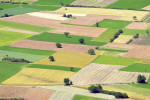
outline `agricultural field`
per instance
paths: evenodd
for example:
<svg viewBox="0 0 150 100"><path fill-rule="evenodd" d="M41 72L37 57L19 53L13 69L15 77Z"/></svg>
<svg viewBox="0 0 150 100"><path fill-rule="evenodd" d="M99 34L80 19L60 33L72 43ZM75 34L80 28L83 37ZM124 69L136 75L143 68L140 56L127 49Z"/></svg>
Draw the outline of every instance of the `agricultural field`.
<svg viewBox="0 0 150 100"><path fill-rule="evenodd" d="M150 59L143 59L138 62L139 63L146 64L150 64Z"/></svg>
<svg viewBox="0 0 150 100"><path fill-rule="evenodd" d="M96 98L84 96L80 95L76 95L74 99L72 100L106 100L104 99Z"/></svg>
<svg viewBox="0 0 150 100"><path fill-rule="evenodd" d="M117 47L109 47L109 43L107 44L108 46L101 46L98 50L108 51L113 52L124 52L125 53L129 51L130 49L123 48L119 47L121 48ZM115 44L114 42L113 44Z"/></svg>
<svg viewBox="0 0 150 100"><path fill-rule="evenodd" d="M49 57L44 58L34 63L35 64L51 65L61 66L72 67L82 68L84 67L93 61L100 55L102 51L95 51L96 55L92 55L80 53L69 52L59 51L55 53L52 55L54 57L55 61L53 62L49 60Z"/></svg>
<svg viewBox="0 0 150 100"><path fill-rule="evenodd" d="M27 85L31 86L38 85L60 85L64 84L63 79L67 77L68 78L69 78L75 74L75 72L64 71L54 70L44 69L28 68L23 68L22 70L10 78L6 80L1 83L3 85Z"/></svg>
<svg viewBox="0 0 150 100"><path fill-rule="evenodd" d="M131 39L134 37L131 35L119 35L119 37L114 40L113 43L126 43Z"/></svg>
<svg viewBox="0 0 150 100"><path fill-rule="evenodd" d="M109 19L105 19L99 22L98 23L100 28L104 28L113 29L118 29L118 30L123 28L130 24L132 22L128 21L114 20ZM93 25L93 27L98 27L95 25L97 24Z"/></svg>
<svg viewBox="0 0 150 100"><path fill-rule="evenodd" d="M31 65L26 66L26 68L34 68L45 69L58 70L67 71L71 71L71 69L69 67L61 66L47 65L33 64L29 64ZM82 68L73 68L72 72L77 72Z"/></svg>
<svg viewBox="0 0 150 100"><path fill-rule="evenodd" d="M150 23L137 22L132 22L132 23L125 27L125 28L130 29L139 29L144 30L150 27Z"/></svg>
<svg viewBox="0 0 150 100"><path fill-rule="evenodd" d="M115 65L119 65L128 66L135 63L136 62L140 60L140 59L127 58L121 57L117 57L107 56L101 55L93 62L99 64L104 64Z"/></svg>
<svg viewBox="0 0 150 100"><path fill-rule="evenodd" d="M0 8L7 9L20 7L20 5L16 4L8 4L0 3Z"/></svg>
<svg viewBox="0 0 150 100"><path fill-rule="evenodd" d="M148 0L137 0L139 1L133 0L119 0L105 7L108 8L116 8L127 9L131 10L130 9L140 10L140 9L149 5L150 5L150 1Z"/></svg>
<svg viewBox="0 0 150 100"><path fill-rule="evenodd" d="M103 51L101 55L109 56L120 57L125 54L124 52L120 52L110 51Z"/></svg>

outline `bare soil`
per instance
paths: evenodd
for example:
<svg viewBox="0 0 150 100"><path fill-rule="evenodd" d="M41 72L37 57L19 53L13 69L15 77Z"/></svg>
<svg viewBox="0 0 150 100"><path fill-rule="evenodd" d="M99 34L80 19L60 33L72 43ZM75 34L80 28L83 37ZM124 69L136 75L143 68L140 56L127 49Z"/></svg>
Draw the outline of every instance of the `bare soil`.
<svg viewBox="0 0 150 100"><path fill-rule="evenodd" d="M137 22L132 22L132 23L125 27L125 28L132 29L140 29L144 30L148 28L149 26L150 28L150 23Z"/></svg>

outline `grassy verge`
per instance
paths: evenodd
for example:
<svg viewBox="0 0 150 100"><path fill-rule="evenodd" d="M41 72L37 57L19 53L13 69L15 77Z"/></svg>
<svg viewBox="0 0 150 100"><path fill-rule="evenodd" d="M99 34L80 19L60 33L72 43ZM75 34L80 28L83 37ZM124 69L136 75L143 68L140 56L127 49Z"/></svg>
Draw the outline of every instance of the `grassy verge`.
<svg viewBox="0 0 150 100"><path fill-rule="evenodd" d="M85 96L80 95L76 95L74 99L72 100L106 100L104 99L97 98Z"/></svg>

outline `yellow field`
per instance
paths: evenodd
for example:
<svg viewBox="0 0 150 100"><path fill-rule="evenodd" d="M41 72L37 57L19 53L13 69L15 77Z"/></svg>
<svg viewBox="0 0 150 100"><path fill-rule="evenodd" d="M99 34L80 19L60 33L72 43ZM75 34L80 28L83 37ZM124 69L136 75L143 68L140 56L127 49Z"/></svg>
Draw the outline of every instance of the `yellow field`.
<svg viewBox="0 0 150 100"><path fill-rule="evenodd" d="M87 8L73 7L63 7L55 11L58 12L72 13L79 14L93 14L104 15L108 15L121 16L120 20L125 20L132 21L134 20L133 17L134 16L138 17L137 18L137 20L141 20L145 15L149 13L148 11L140 11L126 10L112 9L98 8ZM67 9L67 10L64 9L68 8Z"/></svg>
<svg viewBox="0 0 150 100"><path fill-rule="evenodd" d="M1 83L1 84L6 85L60 85L64 84L63 80L65 79L63 78L71 78L75 73L76 72L62 71L54 70L44 69L28 68L23 68L22 70L15 75Z"/></svg>
<svg viewBox="0 0 150 100"><path fill-rule="evenodd" d="M119 37L114 40L113 43L126 43L131 39L132 39L133 36L131 35L119 35Z"/></svg>
<svg viewBox="0 0 150 100"><path fill-rule="evenodd" d="M62 66L71 67L75 67L82 68L84 67L93 61L100 55L102 51L95 51L96 55L92 55L79 53L71 52L57 51L59 52L54 53L53 55L55 60L54 62L49 60L49 57L47 57L36 62L33 64L37 64L52 65Z"/></svg>
<svg viewBox="0 0 150 100"><path fill-rule="evenodd" d="M139 63L150 64L150 59L143 59L138 62Z"/></svg>

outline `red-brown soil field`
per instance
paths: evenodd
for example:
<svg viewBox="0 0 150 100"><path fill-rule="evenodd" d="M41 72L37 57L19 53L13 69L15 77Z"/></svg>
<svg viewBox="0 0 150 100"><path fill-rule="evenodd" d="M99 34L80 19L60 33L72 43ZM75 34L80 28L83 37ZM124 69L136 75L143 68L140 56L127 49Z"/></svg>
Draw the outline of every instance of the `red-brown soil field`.
<svg viewBox="0 0 150 100"><path fill-rule="evenodd" d="M132 23L125 27L125 28L132 29L140 29L144 30L148 28L150 25L150 23L137 22L132 22Z"/></svg>

